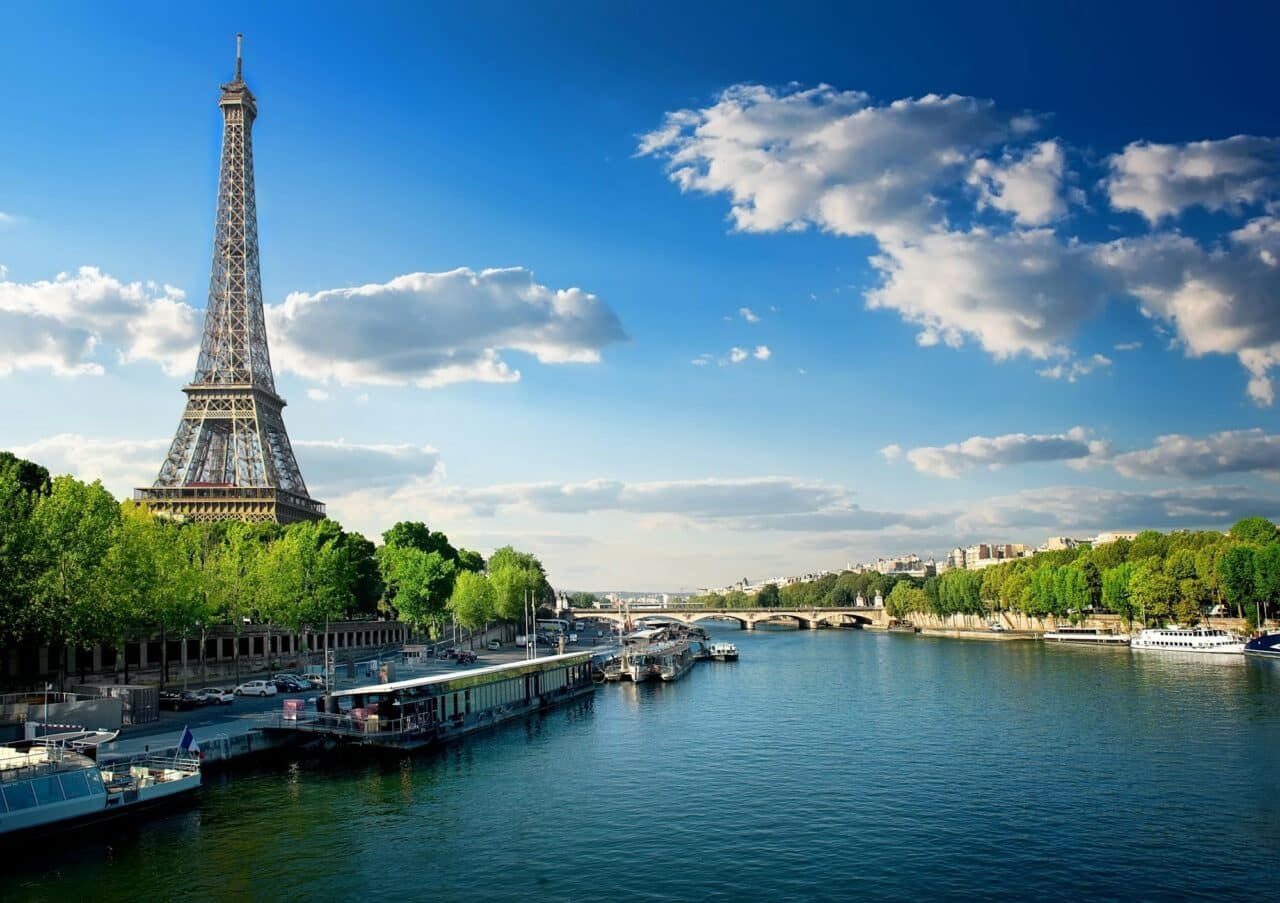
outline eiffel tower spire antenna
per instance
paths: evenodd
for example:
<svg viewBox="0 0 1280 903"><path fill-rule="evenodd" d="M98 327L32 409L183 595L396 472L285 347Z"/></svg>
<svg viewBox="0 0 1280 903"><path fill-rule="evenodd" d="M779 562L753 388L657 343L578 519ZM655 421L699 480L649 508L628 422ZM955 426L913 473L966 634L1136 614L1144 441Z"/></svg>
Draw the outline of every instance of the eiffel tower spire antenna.
<svg viewBox="0 0 1280 903"><path fill-rule="evenodd" d="M134 497L161 515L200 521L232 519L287 522L323 518L325 506L311 498L298 467L281 417L285 401L276 393L267 340L261 286L251 134L258 110L255 98L242 78L242 35L237 35L236 79L221 86L220 106L224 122L210 283L201 345L192 382L183 388L188 400L175 437L153 487L136 490Z"/></svg>

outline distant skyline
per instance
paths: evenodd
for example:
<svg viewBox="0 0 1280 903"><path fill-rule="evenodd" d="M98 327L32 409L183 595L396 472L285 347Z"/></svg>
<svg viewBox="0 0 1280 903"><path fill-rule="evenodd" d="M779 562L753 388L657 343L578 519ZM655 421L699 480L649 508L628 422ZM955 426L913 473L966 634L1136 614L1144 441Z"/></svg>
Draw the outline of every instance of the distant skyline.
<svg viewBox="0 0 1280 903"><path fill-rule="evenodd" d="M991 5L978 14L939 4L864 7L606 6L572 3L545 8L230 4L203 11L144 4L120 11L53 4L15 11L0 38L0 67L11 83L0 174L0 446L126 495L154 479L180 414L205 305L220 134L217 87L234 73L235 33L245 33L244 74L261 107L254 138L263 281L273 364L303 477L334 518L374 538L398 519L418 519L485 554L508 542L539 554L559 588L683 591L914 552L928 557L976 541L1025 542L1123 529L1223 528L1246 514L1280 519L1280 118L1270 93L1271 43L1280 12L1259 4Z"/></svg>

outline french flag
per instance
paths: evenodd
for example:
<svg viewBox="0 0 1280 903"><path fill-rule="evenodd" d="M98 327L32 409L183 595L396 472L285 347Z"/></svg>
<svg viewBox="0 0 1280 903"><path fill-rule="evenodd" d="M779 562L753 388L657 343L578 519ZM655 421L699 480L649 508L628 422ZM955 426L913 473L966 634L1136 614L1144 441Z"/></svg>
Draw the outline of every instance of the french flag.
<svg viewBox="0 0 1280 903"><path fill-rule="evenodd" d="M180 750L201 758L203 757L198 743L189 727L185 726L179 745Z"/></svg>

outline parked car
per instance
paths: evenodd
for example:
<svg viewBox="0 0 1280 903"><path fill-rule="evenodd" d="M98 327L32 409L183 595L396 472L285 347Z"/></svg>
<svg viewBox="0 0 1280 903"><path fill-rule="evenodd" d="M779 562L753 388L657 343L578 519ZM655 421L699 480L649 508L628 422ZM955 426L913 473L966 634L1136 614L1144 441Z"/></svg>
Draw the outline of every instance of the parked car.
<svg viewBox="0 0 1280 903"><path fill-rule="evenodd" d="M274 683L263 680L251 680L243 683L236 687L233 692L238 696L256 696L265 697L274 695L278 692Z"/></svg>
<svg viewBox="0 0 1280 903"><path fill-rule="evenodd" d="M175 692L166 691L159 693L159 704L161 708L176 711L190 710L198 707L204 703L194 692L190 691Z"/></svg>
<svg viewBox="0 0 1280 903"><path fill-rule="evenodd" d="M302 692L311 689L310 684L298 675L286 673L274 675L272 680L276 685L278 692Z"/></svg>
<svg viewBox="0 0 1280 903"><path fill-rule="evenodd" d="M220 688L203 688L194 692L195 694L204 704L231 704L234 700L234 695L231 691Z"/></svg>
<svg viewBox="0 0 1280 903"><path fill-rule="evenodd" d="M311 689L325 689L325 679L322 675L316 674L309 674L304 675L304 679L308 684Z"/></svg>
<svg viewBox="0 0 1280 903"><path fill-rule="evenodd" d="M502 645L500 641L495 639L490 639L487 644L487 648L490 650L500 650Z"/></svg>

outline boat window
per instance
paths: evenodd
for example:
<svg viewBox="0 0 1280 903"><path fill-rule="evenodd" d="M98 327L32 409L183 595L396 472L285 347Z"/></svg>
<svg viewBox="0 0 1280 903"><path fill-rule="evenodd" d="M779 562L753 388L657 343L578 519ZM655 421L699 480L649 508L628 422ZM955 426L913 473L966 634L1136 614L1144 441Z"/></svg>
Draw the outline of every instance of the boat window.
<svg viewBox="0 0 1280 903"><path fill-rule="evenodd" d="M50 803L63 801L62 789L53 775L33 780L32 784L38 803L42 805Z"/></svg>
<svg viewBox="0 0 1280 903"><path fill-rule="evenodd" d="M101 775L98 771L92 770L83 773L88 783L90 793L100 792L102 783Z"/></svg>
<svg viewBox="0 0 1280 903"><path fill-rule="evenodd" d="M87 785L84 772L74 772L72 773L64 774L60 776L63 790L67 799L72 799L82 797L89 795L89 788Z"/></svg>
<svg viewBox="0 0 1280 903"><path fill-rule="evenodd" d="M36 806L36 799L29 781L23 781L4 786L3 795L9 811L17 811Z"/></svg>

